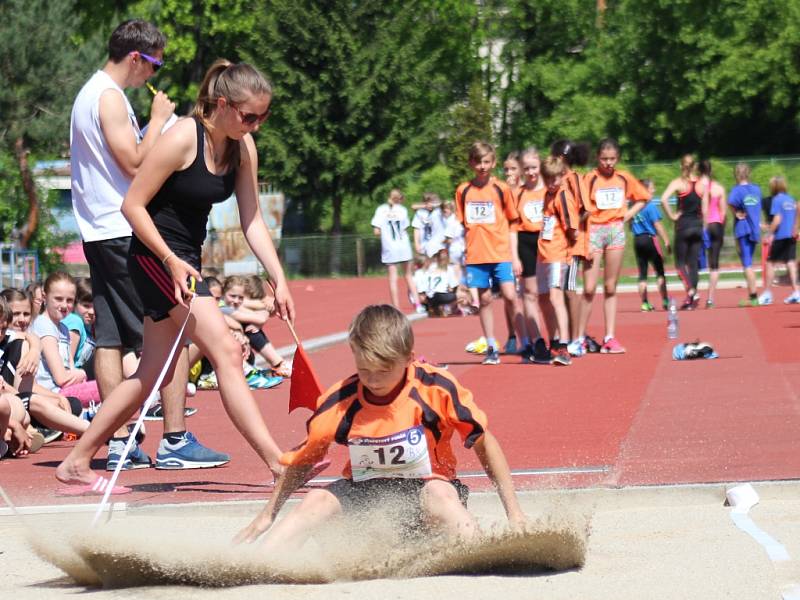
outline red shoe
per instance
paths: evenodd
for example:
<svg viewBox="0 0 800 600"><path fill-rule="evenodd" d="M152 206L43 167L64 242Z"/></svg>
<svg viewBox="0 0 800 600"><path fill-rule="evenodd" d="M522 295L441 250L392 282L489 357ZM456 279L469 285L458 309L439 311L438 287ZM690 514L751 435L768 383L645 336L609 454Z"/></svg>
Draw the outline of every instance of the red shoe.
<svg viewBox="0 0 800 600"><path fill-rule="evenodd" d="M611 338L603 344L600 351L601 353L610 354L621 354L626 352L626 350L615 338Z"/></svg>

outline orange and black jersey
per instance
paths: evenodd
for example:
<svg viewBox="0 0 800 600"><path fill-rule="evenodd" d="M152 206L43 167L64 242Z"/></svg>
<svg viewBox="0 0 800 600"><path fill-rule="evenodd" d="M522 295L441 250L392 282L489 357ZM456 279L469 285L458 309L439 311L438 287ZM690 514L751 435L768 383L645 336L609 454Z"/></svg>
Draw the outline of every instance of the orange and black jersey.
<svg viewBox="0 0 800 600"><path fill-rule="evenodd" d="M423 363L411 362L406 374L406 383L396 398L387 405L371 404L365 398L363 387L356 374L334 385L319 398L316 411L307 423L307 439L297 448L282 455L281 463L285 465L311 465L323 458L332 442L347 446L349 440L389 436L421 425L424 429L430 457L432 477L451 480L456 476L456 460L450 443L453 432L458 432L466 448L471 448L483 435L487 427L486 415L475 405L471 392L460 385L452 375L445 370ZM349 460L342 473L345 478L353 478Z"/></svg>
<svg viewBox="0 0 800 600"><path fill-rule="evenodd" d="M615 170L610 177L604 176L597 168L585 175L586 188L589 194L589 198L593 206L593 211L590 217L590 222L596 224L603 224L623 219L628 207L628 201L643 202L650 199L650 194L634 176L625 171Z"/></svg>
<svg viewBox="0 0 800 600"><path fill-rule="evenodd" d="M542 229L543 215L544 199L547 188L543 185L536 189L530 189L523 186L515 192L516 206L520 219L518 223L512 226L512 230L516 231L531 232L538 232Z"/></svg>
<svg viewBox="0 0 800 600"><path fill-rule="evenodd" d="M472 182L465 182L458 186L455 196L456 217L465 226L466 264L493 264L512 260L509 235L510 225L514 225L519 219L512 192L506 183L491 177L485 185L479 186Z"/></svg>

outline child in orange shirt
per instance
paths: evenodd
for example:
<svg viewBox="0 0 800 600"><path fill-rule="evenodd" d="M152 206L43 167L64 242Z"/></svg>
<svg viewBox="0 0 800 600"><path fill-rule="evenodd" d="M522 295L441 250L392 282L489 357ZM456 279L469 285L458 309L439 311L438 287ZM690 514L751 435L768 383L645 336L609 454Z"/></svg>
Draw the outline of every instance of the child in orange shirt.
<svg viewBox="0 0 800 600"><path fill-rule="evenodd" d="M448 371L414 360L412 327L404 315L389 305L371 305L360 311L349 328L349 340L358 373L336 384L318 399L316 411L307 424L308 439L280 460L286 466L267 505L251 524L239 533L235 540L251 542L269 529L264 545L265 552L285 552L287 548L299 548L318 526L336 516L382 505L387 496L404 500L401 519L404 524L434 526L448 535L468 540L478 532L475 519L466 509L468 490L456 477L456 460L449 441L457 432L466 448L473 448L486 472L495 485L512 527L523 527L526 520L515 493L508 464L498 442L488 430L485 415L474 402L470 391L462 387ZM324 488L311 490L297 507L278 523L272 525L282 505L299 486L333 441L348 448L349 458L341 478Z"/></svg>
<svg viewBox="0 0 800 600"><path fill-rule="evenodd" d="M465 226L467 285L478 289L480 301L479 316L488 348L483 364L495 365L500 363L499 347L494 336L494 326L491 304L492 299L491 280L498 282L503 301L513 311L518 340L522 338L522 316L519 309L515 287L515 275L521 274L521 266L517 260L515 265L519 272L515 273L512 261L517 255L517 233L510 227L520 219L509 186L491 175L496 163L495 149L492 145L482 142L474 142L470 150L469 163L475 174L473 179L458 186L455 197L457 219Z"/></svg>
<svg viewBox="0 0 800 600"><path fill-rule="evenodd" d="M567 168L562 158L550 156L543 163L542 173L546 189L543 210L543 224L539 239L537 272L538 294L539 303L551 337L552 364L566 366L571 364L570 354L567 349L567 342L569 338L569 322L565 296L572 246L576 237L578 222L578 213L573 199L564 180Z"/></svg>
<svg viewBox="0 0 800 600"><path fill-rule="evenodd" d="M650 194L632 174L615 168L620 156L620 148L615 139L607 138L600 142L597 156L598 166L584 177L592 208L588 228L590 256L584 261L584 294L577 340L581 342L585 334L599 277L601 258L604 264L604 295L605 337L600 353L624 353L625 349L615 337L617 299L616 290L623 260L625 241L624 225L642 209L650 198Z"/></svg>

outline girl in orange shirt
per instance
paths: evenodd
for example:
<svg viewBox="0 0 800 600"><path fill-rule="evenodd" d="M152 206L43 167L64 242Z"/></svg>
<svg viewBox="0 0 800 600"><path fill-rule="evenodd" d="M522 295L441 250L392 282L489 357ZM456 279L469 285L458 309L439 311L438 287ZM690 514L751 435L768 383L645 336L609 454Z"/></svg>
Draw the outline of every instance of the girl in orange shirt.
<svg viewBox="0 0 800 600"><path fill-rule="evenodd" d="M615 139L607 138L599 143L597 158L597 167L584 178L590 204L592 208L588 223L589 254L584 263L584 293L578 335L579 342L584 338L599 277L601 257L603 261L605 336L600 353L625 353L625 348L616 340L615 333L617 300L616 290L624 253L625 239L624 225L643 208L650 195L637 178L627 172L615 169L621 153L619 146ZM633 204L628 208L629 200Z"/></svg>

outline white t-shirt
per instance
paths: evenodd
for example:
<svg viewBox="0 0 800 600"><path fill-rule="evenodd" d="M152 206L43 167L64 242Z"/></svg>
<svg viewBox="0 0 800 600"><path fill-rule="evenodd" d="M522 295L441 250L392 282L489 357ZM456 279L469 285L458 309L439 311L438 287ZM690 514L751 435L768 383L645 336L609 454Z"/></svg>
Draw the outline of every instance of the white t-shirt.
<svg viewBox="0 0 800 600"><path fill-rule="evenodd" d="M428 273L427 269L419 268L414 271L413 278L416 289L419 294L425 294L426 296L431 294L430 289Z"/></svg>
<svg viewBox="0 0 800 600"><path fill-rule="evenodd" d="M410 225L407 210L404 206L398 204L392 205L385 203L378 207L371 222L372 227L379 229L381 236L381 246L382 250L381 259L384 264L389 264L409 261L412 257L412 253L407 230Z"/></svg>
<svg viewBox="0 0 800 600"><path fill-rule="evenodd" d="M440 293L447 293L458 286L458 280L456 276L454 266L448 265L447 269L443 271L436 265L431 265L428 269L427 274L429 289L429 295Z"/></svg>
<svg viewBox="0 0 800 600"><path fill-rule="evenodd" d="M83 240L89 242L131 236L131 227L120 211L123 199L132 180L118 165L109 148L100 124L99 101L102 94L109 89L116 90L120 93L125 103L131 125L131 134L135 135L138 143L142 137L134 112L124 92L107 73L98 70L80 90L74 102L71 117L70 144L73 209Z"/></svg>
<svg viewBox="0 0 800 600"><path fill-rule="evenodd" d="M464 227L453 214L446 219L445 237L450 240L448 249L451 262L456 263L461 263L464 253L465 248L464 233Z"/></svg>
<svg viewBox="0 0 800 600"><path fill-rule="evenodd" d="M47 315L43 314L37 317L33 322L30 329L41 339L48 337L52 337L56 339L58 344L58 350L65 368L69 367L69 361L71 352L69 332L68 328L61 323L55 324ZM48 366L43 353L42 354L35 378L35 382L45 388L55 392L59 392L60 388L54 381L51 370Z"/></svg>
<svg viewBox="0 0 800 600"><path fill-rule="evenodd" d="M447 222L439 208L435 208L428 210L423 208L416 211L413 219L411 223L412 227L420 231L421 244L425 253L428 257L432 257L441 249L445 247L445 234Z"/></svg>

